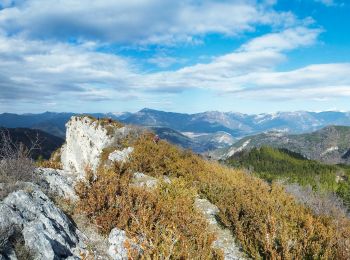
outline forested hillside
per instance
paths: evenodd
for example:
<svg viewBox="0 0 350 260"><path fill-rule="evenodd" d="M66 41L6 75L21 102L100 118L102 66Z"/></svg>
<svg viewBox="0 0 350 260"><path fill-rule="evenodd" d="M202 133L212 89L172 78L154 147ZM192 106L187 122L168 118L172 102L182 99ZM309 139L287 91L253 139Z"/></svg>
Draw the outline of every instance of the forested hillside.
<svg viewBox="0 0 350 260"><path fill-rule="evenodd" d="M225 163L233 167L240 168L244 168L261 178L262 178L271 183L277 180L284 180L290 183L297 183L303 186L311 186L313 190L321 192L335 192L341 197L348 206L350 206L350 167L345 165L327 165L314 160L309 160L297 153L295 153L285 149L280 149L264 146L259 148L255 148L237 153L226 160Z"/></svg>

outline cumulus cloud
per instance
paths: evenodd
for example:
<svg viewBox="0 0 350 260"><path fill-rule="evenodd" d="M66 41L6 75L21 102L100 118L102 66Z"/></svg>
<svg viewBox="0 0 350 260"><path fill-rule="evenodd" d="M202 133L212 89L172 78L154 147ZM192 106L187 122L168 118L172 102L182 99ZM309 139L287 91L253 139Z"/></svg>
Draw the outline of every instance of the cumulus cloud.
<svg viewBox="0 0 350 260"><path fill-rule="evenodd" d="M12 99L37 99L39 100L52 98L62 95L78 96L79 98L100 100L117 96L118 92L127 92L129 87L129 82L132 82L134 77L133 66L129 64L127 60L114 55L105 54L92 51L88 45L83 45L73 46L62 43L49 43L41 41L26 40L21 38L0 36L0 75L6 75L6 80L2 80L2 86L0 90L0 98L4 98L8 97Z"/></svg>
<svg viewBox="0 0 350 260"><path fill-rule="evenodd" d="M313 28L313 29L305 27L298 27L294 28L290 28L284 31L277 33L270 33L252 40L246 44L242 46L241 50L248 51L256 51L269 49L277 51L292 50L301 47L309 46L315 43L319 34L320 34L321 30L317 28Z"/></svg>
<svg viewBox="0 0 350 260"><path fill-rule="evenodd" d="M254 39L244 44L234 52L213 58L210 62L189 66L173 71L167 71L144 73L131 60L112 54L96 52L93 47L93 43L87 43L73 46L65 43L57 43L35 40L29 40L19 37L0 36L0 73L1 79L0 100L35 100L48 102L67 96L87 101L101 101L140 96L144 93L158 92L167 93L177 93L190 88L210 89L218 92L243 97L251 97L263 99L294 98L323 98L327 96L348 96L350 87L350 63L310 65L296 70L282 72L276 71L277 66L287 58L284 52L298 47L311 45L315 43L320 30L297 27L293 29L287 29L279 33L268 34Z"/></svg>
<svg viewBox="0 0 350 260"><path fill-rule="evenodd" d="M208 33L219 33L230 36L253 30L256 25L260 24L284 27L295 24L297 20L291 12L276 12L269 7L272 3L249 0L213 1L209 0L201 1L186 0L182 1L146 0L107 0L103 1L93 0L88 2L81 0L63 0L59 1L51 0L7 1L2 5L6 8L0 11L0 28L9 32L22 34L33 39L49 38L54 39L67 39L76 38L86 40L96 40L105 42L127 44L174 44L178 42L196 42L197 38Z"/></svg>
<svg viewBox="0 0 350 260"><path fill-rule="evenodd" d="M139 99L152 95L156 97L165 97L189 89L207 89L235 97L266 99L307 99L324 100L324 98L350 96L350 63L311 65L289 71L278 71L278 65L287 60L287 52L293 50L314 45L322 30L310 26L309 21L298 21L292 13L279 13L272 10L274 0L258 1L251 0L215 1L181 1L141 0L99 1L93 0L88 3L78 0L42 0L22 1L9 0L0 2L4 9L0 10L0 103L23 102L32 102L53 104L62 100L75 99L87 102ZM99 47L114 43L131 45L176 44L195 41L199 37L213 32L229 37L254 29L257 24L270 26L273 32L268 33L250 40L231 52L212 58L207 63L200 63L175 70L166 69L175 64L181 64L182 60L164 55L157 55L150 57L145 61L164 69L159 72L144 72L138 64L138 60L134 60L112 53L99 53Z"/></svg>

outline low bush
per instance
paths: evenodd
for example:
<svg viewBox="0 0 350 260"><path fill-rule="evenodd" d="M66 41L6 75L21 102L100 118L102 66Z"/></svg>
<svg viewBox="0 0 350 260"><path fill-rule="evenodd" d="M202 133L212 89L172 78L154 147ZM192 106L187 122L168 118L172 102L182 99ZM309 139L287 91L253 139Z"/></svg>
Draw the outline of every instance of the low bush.
<svg viewBox="0 0 350 260"><path fill-rule="evenodd" d="M250 256L257 259L350 259L350 224L348 218L316 214L306 206L296 201L294 197L286 193L283 187L275 183L269 184L258 178L238 170L231 169L216 163L206 161L188 151L184 151L161 140L157 143L153 142L153 134L145 134L127 144L135 147L130 162L122 167L115 167L114 171L101 169L96 180L90 179L89 183L80 183L77 188L81 198L80 209L88 214L101 228L106 234L115 226L127 230L130 237L137 238L137 241L144 241L143 247L148 257L154 258L167 256L171 253L174 258L207 258L220 257L219 253L210 248L214 236L207 232L206 223L193 208L193 197L196 192L207 198L220 209L219 220L225 227L230 229ZM128 186L132 172L140 172L155 177L168 176L179 180L170 185L162 184L155 192Z"/></svg>
<svg viewBox="0 0 350 260"><path fill-rule="evenodd" d="M231 169L215 163L204 161L197 156L187 151L183 151L163 141L156 144L152 141L152 136L145 135L137 140L134 144L134 151L130 166L133 171L140 171L152 176L166 175L170 176L183 177L190 183L196 186L199 192L220 208L220 220L226 227L231 229L246 251L254 258L308 258L312 259L322 258L345 259L350 258L350 221L342 216L337 218L327 215L320 216L315 214L307 207L297 202L292 196L287 194L282 186L275 184L269 185L260 179L238 170Z"/></svg>
<svg viewBox="0 0 350 260"><path fill-rule="evenodd" d="M115 227L125 230L130 238L132 238L141 246L143 257L153 259L187 259L191 258L202 259L215 258L220 256L220 252L210 248L215 236L207 231L207 223L199 213L194 210L193 203L195 192L184 180L178 180L170 184L162 183L156 190L148 191L142 188L130 186L130 176L127 172L122 174L113 170L100 168L96 179L88 178L89 182L81 182L76 185L77 192L81 199L77 208L94 221L103 233L107 234ZM132 249L129 253L134 257L138 256L139 252Z"/></svg>

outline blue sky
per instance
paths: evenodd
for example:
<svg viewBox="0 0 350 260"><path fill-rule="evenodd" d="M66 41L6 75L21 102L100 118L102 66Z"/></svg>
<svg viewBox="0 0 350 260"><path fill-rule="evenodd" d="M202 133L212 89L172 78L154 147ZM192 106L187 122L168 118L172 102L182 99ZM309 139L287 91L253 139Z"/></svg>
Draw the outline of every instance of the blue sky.
<svg viewBox="0 0 350 260"><path fill-rule="evenodd" d="M350 0L191 0L178 1L164 0L92 0L88 2L80 0L0 0L0 112L33 113L46 111L99 112L137 111L145 107L163 110L191 113L212 110L252 113L305 110L317 111L330 110L350 110Z"/></svg>

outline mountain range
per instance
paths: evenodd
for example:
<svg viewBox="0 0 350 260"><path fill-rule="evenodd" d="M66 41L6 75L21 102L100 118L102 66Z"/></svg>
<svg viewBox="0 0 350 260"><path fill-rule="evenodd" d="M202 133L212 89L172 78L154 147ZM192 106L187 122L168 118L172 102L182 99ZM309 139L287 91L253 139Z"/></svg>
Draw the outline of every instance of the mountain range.
<svg viewBox="0 0 350 260"><path fill-rule="evenodd" d="M214 149L230 146L234 141L247 136L269 131L275 131L293 134L308 133L322 128L329 125L339 125L350 126L350 112L329 111L321 112L309 112L305 111L268 113L254 115L231 112L210 111L206 112L191 114L167 112L145 108L135 113L126 112L120 113L88 113L95 117L109 117L127 124L132 124L139 125L151 128L158 134L168 140L183 147L192 149L197 152L201 152ZM65 124L71 116L76 115L76 113L62 113L46 112L39 114L16 114L6 113L0 114L0 126L13 128L16 127L22 127L42 130L51 134L64 138L65 134Z"/></svg>
<svg viewBox="0 0 350 260"><path fill-rule="evenodd" d="M279 132L268 132L246 137L238 141L228 148L221 149L213 152L212 156L223 159L228 158L242 151L264 146L287 149L293 152L298 153L308 159L317 160L325 163L336 164L350 164L350 127L344 126L328 126L311 133L299 134L290 134Z"/></svg>

